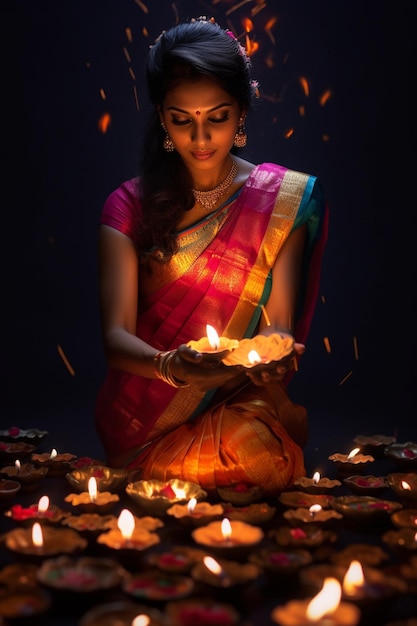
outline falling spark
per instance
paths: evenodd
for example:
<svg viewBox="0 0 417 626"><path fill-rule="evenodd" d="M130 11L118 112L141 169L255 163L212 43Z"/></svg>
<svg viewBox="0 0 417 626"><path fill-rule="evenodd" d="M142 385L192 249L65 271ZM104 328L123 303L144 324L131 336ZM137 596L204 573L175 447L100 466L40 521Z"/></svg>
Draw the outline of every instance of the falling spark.
<svg viewBox="0 0 417 626"><path fill-rule="evenodd" d="M245 48L246 46L246 51L249 57L253 55L259 48L259 43L250 39L248 35L246 35L246 40L245 38L246 43Z"/></svg>
<svg viewBox="0 0 417 626"><path fill-rule="evenodd" d="M325 105L332 95L332 94L331 90L328 89L320 96L319 101L320 105L323 106Z"/></svg>
<svg viewBox="0 0 417 626"><path fill-rule="evenodd" d="M305 108L302 104L299 108L299 113L301 117L304 117L305 115Z"/></svg>
<svg viewBox="0 0 417 626"><path fill-rule="evenodd" d="M244 29L246 33L250 33L254 28L253 22L248 18L243 19L243 23Z"/></svg>
<svg viewBox="0 0 417 626"><path fill-rule="evenodd" d="M323 341L327 352L330 353L331 353L331 348L329 339L327 336L323 338Z"/></svg>
<svg viewBox="0 0 417 626"><path fill-rule="evenodd" d="M355 360L358 360L358 352L357 339L355 335L353 338L353 342L354 350Z"/></svg>
<svg viewBox="0 0 417 626"><path fill-rule="evenodd" d="M135 80L136 80L136 78L133 70L132 67L129 67L129 73L132 79Z"/></svg>
<svg viewBox="0 0 417 626"><path fill-rule="evenodd" d="M323 296L322 294L321 299L322 303L324 304L326 302L324 294Z"/></svg>
<svg viewBox="0 0 417 626"><path fill-rule="evenodd" d="M288 130L284 133L284 137L287 139L291 137L294 133L294 129L292 128Z"/></svg>
<svg viewBox="0 0 417 626"><path fill-rule="evenodd" d="M103 100L106 100L106 96L105 91L104 89L100 89L100 95Z"/></svg>
<svg viewBox="0 0 417 626"><path fill-rule="evenodd" d="M253 16L255 15L265 8L266 8L266 3L261 3L263 4L259 4L255 7L251 9L251 15Z"/></svg>
<svg viewBox="0 0 417 626"><path fill-rule="evenodd" d="M343 385L351 376L353 372L351 371L339 382L339 386Z"/></svg>
<svg viewBox="0 0 417 626"><path fill-rule="evenodd" d="M272 17L267 23L265 26L265 30L270 39L273 44L276 44L275 39L271 31L271 30L275 25L277 20L276 17Z"/></svg>
<svg viewBox="0 0 417 626"><path fill-rule="evenodd" d="M134 95L136 107L137 111L139 111L139 101L136 87L134 84L133 89Z"/></svg>
<svg viewBox="0 0 417 626"><path fill-rule="evenodd" d="M252 2L252 0L242 0L241 2L234 5L229 9L227 10L225 14L226 16L237 10L246 4L247 4L250 2Z"/></svg>
<svg viewBox="0 0 417 626"><path fill-rule="evenodd" d="M140 0L134 0L138 6L142 9L145 14L147 14L149 11L146 5Z"/></svg>
<svg viewBox="0 0 417 626"><path fill-rule="evenodd" d="M132 36L132 32L130 28L126 28L125 30L127 41L128 39L129 43L132 43L133 39Z"/></svg>
<svg viewBox="0 0 417 626"><path fill-rule="evenodd" d="M149 35L149 33L146 27L143 27L142 32L142 33L144 37L148 37Z"/></svg>
<svg viewBox="0 0 417 626"><path fill-rule="evenodd" d="M267 326L271 326L271 323L269 317L265 308L264 305L261 305L263 316L264 314L265 321L267 325Z"/></svg>
<svg viewBox="0 0 417 626"><path fill-rule="evenodd" d="M310 92L309 84L306 78L302 76L300 77L299 78L299 82L304 92L304 94L307 98L309 96Z"/></svg>
<svg viewBox="0 0 417 626"><path fill-rule="evenodd" d="M131 63L131 58L129 53L126 47L123 47L123 51L127 61L129 62L127 63Z"/></svg>
<svg viewBox="0 0 417 626"><path fill-rule="evenodd" d="M61 346L58 343L57 348L58 352L60 355L63 361L69 372L72 376L75 376L75 372L71 365L70 364Z"/></svg>
<svg viewBox="0 0 417 626"><path fill-rule="evenodd" d="M102 114L98 121L98 127L100 131L104 134L106 133L111 123L111 115L107 112Z"/></svg>

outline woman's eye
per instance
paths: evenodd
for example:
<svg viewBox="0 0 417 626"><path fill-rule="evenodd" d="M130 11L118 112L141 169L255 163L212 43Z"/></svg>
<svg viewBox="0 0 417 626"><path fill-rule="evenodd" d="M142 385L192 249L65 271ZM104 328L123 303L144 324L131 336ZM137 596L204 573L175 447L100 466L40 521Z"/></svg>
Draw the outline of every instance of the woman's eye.
<svg viewBox="0 0 417 626"><path fill-rule="evenodd" d="M229 118L228 112L221 117L219 118L210 118L210 122L215 123L221 123L226 122Z"/></svg>
<svg viewBox="0 0 417 626"><path fill-rule="evenodd" d="M190 123L192 121L189 119L182 120L177 119L173 119L172 122L174 125L181 126L185 125Z"/></svg>

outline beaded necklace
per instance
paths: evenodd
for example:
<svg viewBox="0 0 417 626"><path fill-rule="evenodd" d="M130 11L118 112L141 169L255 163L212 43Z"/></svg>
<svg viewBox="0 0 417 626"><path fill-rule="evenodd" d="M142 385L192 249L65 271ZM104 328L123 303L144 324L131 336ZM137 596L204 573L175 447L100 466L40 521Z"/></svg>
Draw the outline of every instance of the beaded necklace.
<svg viewBox="0 0 417 626"><path fill-rule="evenodd" d="M213 188L205 191L193 189L194 198L206 211L210 211L214 208L220 197L222 197L226 191L231 185L238 171L238 167L235 161L232 158L232 165L226 177L223 181Z"/></svg>

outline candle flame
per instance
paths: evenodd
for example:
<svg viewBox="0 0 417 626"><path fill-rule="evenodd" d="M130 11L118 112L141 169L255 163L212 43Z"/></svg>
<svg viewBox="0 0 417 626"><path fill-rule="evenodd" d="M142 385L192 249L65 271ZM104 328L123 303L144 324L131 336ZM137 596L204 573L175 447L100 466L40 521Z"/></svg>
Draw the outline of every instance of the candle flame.
<svg viewBox="0 0 417 626"><path fill-rule="evenodd" d="M19 460L17 460L19 459L15 460L15 467L17 470L19 472L21 468L21 464Z"/></svg>
<svg viewBox="0 0 417 626"><path fill-rule="evenodd" d="M131 626L149 626L150 622L150 617L144 614L140 614L133 619Z"/></svg>
<svg viewBox="0 0 417 626"><path fill-rule="evenodd" d="M190 513L193 512L197 503L197 502L196 498L191 498L188 503L187 506L187 508Z"/></svg>
<svg viewBox="0 0 417 626"><path fill-rule="evenodd" d="M133 514L127 509L123 509L120 514L118 518L117 524L120 531L124 539L131 539L135 526L135 520Z"/></svg>
<svg viewBox="0 0 417 626"><path fill-rule="evenodd" d="M411 490L411 487L409 483L403 480L402 479L401 484L402 489L407 490Z"/></svg>
<svg viewBox="0 0 417 626"><path fill-rule="evenodd" d="M97 483L96 478L92 476L89 480L88 483L88 492L90 496L90 501L95 502L97 495Z"/></svg>
<svg viewBox="0 0 417 626"><path fill-rule="evenodd" d="M42 547L43 545L43 535L41 526L39 522L35 522L32 527L32 541L35 547Z"/></svg>
<svg viewBox="0 0 417 626"><path fill-rule="evenodd" d="M49 505L49 498L46 494L39 499L38 506L38 512L44 512L48 509Z"/></svg>
<svg viewBox="0 0 417 626"><path fill-rule="evenodd" d="M261 362L261 357L256 350L251 350L248 354L248 359L249 363L253 365L257 363Z"/></svg>
<svg viewBox="0 0 417 626"><path fill-rule="evenodd" d="M344 576L343 583L343 591L348 595L354 595L357 589L364 584L364 576L362 567L359 561L353 560L350 564L348 569Z"/></svg>
<svg viewBox="0 0 417 626"><path fill-rule="evenodd" d="M309 508L309 512L312 517L314 517L314 515L322 510L322 506L318 504L314 504Z"/></svg>
<svg viewBox="0 0 417 626"><path fill-rule="evenodd" d="M56 457L57 455L57 451L55 448L51 450L50 454L50 458L52 459Z"/></svg>
<svg viewBox="0 0 417 626"><path fill-rule="evenodd" d="M332 577L329 577L324 580L323 586L319 593L311 600L306 609L306 615L309 620L316 621L320 620L323 616L333 612L339 605L342 592L341 586L338 580Z"/></svg>
<svg viewBox="0 0 417 626"><path fill-rule="evenodd" d="M360 448L355 448L351 450L347 457L348 460L352 459L354 456L360 452Z"/></svg>
<svg viewBox="0 0 417 626"><path fill-rule="evenodd" d="M211 347L212 348L216 350L218 349L220 344L219 339L219 337L216 331L211 325L207 324L206 327L206 331L209 343Z"/></svg>
<svg viewBox="0 0 417 626"><path fill-rule="evenodd" d="M205 556L203 559L204 564L210 572L216 575L221 575L222 571L222 568L218 562L213 558L209 556Z"/></svg>
<svg viewBox="0 0 417 626"><path fill-rule="evenodd" d="M224 539L229 539L232 533L232 530L230 522L228 518L223 518L223 519L221 523L221 529L222 535Z"/></svg>
<svg viewBox="0 0 417 626"><path fill-rule="evenodd" d="M185 489L174 486L172 486L172 488L175 494L175 497L180 500L182 500L186 499L186 491Z"/></svg>
<svg viewBox="0 0 417 626"><path fill-rule="evenodd" d="M315 484L317 484L320 480L320 474L317 470L313 475L312 479Z"/></svg>

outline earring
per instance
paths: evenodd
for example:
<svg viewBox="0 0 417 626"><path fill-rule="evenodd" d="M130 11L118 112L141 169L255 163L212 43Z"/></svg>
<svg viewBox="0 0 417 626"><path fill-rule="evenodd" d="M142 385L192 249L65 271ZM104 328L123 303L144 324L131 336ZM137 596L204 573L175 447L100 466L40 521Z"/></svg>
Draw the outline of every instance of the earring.
<svg viewBox="0 0 417 626"><path fill-rule="evenodd" d="M247 140L247 135L245 131L244 124L244 118L239 119L239 126L234 138L234 143L233 145L238 148L242 148L242 147L246 146Z"/></svg>
<svg viewBox="0 0 417 626"><path fill-rule="evenodd" d="M163 141L163 145L164 149L168 152L173 152L175 148L174 149L174 145L168 133L167 133Z"/></svg>

